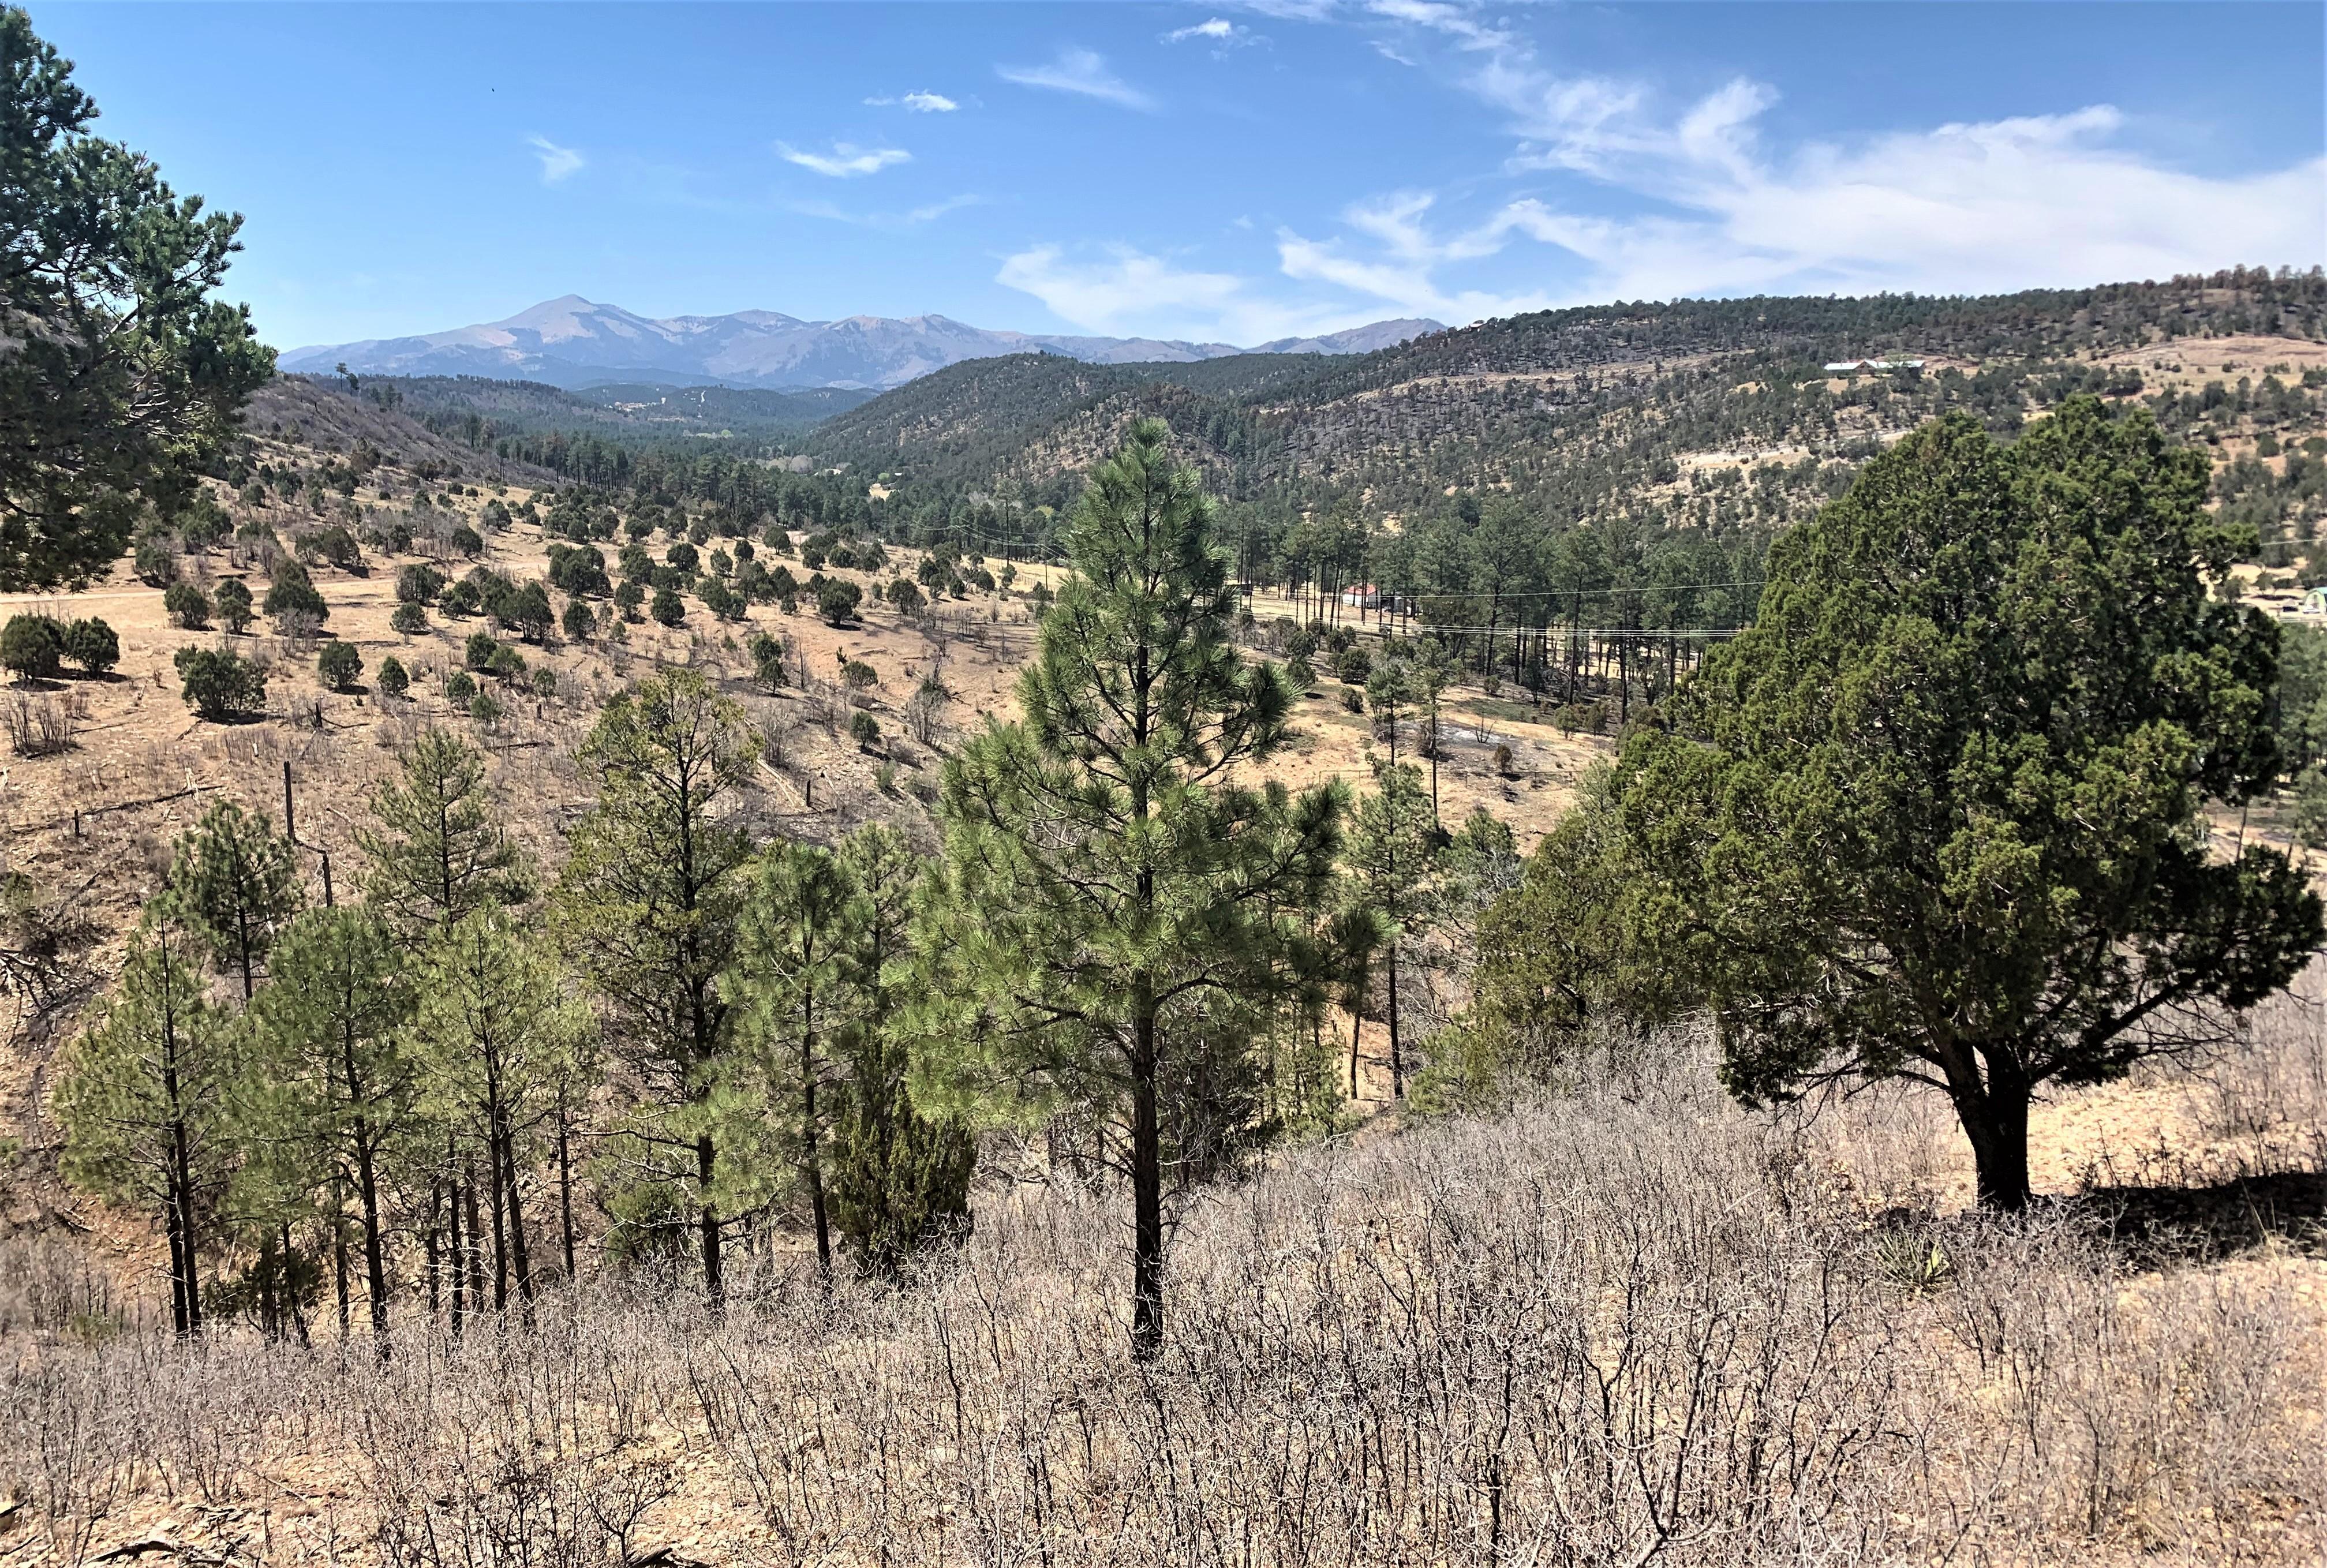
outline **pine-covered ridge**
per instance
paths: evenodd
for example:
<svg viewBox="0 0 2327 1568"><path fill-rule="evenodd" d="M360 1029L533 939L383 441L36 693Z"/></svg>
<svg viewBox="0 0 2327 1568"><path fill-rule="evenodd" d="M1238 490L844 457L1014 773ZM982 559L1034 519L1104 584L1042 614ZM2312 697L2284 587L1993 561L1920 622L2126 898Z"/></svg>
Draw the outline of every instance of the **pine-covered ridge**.
<svg viewBox="0 0 2327 1568"><path fill-rule="evenodd" d="M1489 321L1349 359L1229 359L1197 366L1090 366L1035 355L959 364L823 422L789 448L818 468L856 473L891 492L892 509L960 517L993 507L1011 518L1069 504L1086 469L1138 417L1164 417L1182 457L1196 463L1230 507L1283 518L1339 510L1396 527L1447 509L1458 496L1509 496L1549 531L1612 518L1651 532L1741 517L1782 527L1836 492L1859 463L1922 420L1962 409L2007 437L2078 390L2146 406L2181 439L2209 442L2232 462L2239 436L2312 434L2321 424L2319 341L2327 333L2327 279L2250 268L2198 277L1980 298L1763 298L1594 306ZM2238 481L2240 493L2278 486L2289 503L2262 505L2265 539L2300 533L2302 474ZM2195 370L2212 356L2197 345L2235 341L2258 372L2208 390ZM1921 359L1920 368L1835 375L1827 363L1870 359ZM2135 360L2185 348L2191 375L2146 373ZM2287 361L2263 350L2275 340L2288 344Z"/></svg>

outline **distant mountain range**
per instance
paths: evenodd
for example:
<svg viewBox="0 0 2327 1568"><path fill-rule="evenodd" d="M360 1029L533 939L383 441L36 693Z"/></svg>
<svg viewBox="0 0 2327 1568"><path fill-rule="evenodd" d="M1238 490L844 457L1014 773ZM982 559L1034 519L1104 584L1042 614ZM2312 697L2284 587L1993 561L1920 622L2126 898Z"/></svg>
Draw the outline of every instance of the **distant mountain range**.
<svg viewBox="0 0 2327 1568"><path fill-rule="evenodd" d="M1164 340L1042 335L975 328L937 314L898 319L862 316L818 322L762 311L656 320L568 294L501 321L424 335L295 349L280 356L282 369L327 373L342 362L357 373L417 377L463 375L536 381L573 390L621 381L790 389L831 387L886 390L963 360L1042 350L1096 363L1188 363L1248 353L1344 355L1367 353L1444 329L1428 319L1386 321L1321 337L1281 340L1250 348Z"/></svg>

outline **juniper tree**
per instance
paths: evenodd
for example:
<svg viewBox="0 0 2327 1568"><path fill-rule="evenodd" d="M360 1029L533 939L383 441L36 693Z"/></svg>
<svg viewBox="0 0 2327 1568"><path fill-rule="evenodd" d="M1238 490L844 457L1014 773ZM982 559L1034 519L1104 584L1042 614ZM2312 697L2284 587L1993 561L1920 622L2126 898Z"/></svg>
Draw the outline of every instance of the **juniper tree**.
<svg viewBox="0 0 2327 1568"><path fill-rule="evenodd" d="M299 910L303 900L291 842L274 832L265 812L247 812L232 800L216 800L176 845L168 879L185 912L210 947L212 962L221 972L238 973L246 1003L255 995L257 973L281 927Z"/></svg>
<svg viewBox="0 0 2327 1568"><path fill-rule="evenodd" d="M2096 398L2076 397L2006 449L1966 415L1930 423L1864 468L1847 494L1773 546L1756 623L1712 654L1660 718L1627 738L1612 791L1623 855L1617 884L1630 940L1715 1015L1730 1087L1747 1100L1780 1099L1837 1076L1909 1078L1948 1095L1971 1145L1982 1202L2010 1209L2028 1201L2027 1125L2031 1100L2044 1087L2117 1078L2145 1057L2221 1039L2225 1019L2286 983L2322 938L2322 903L2282 851L2252 842L2226 855L2209 846L2207 802L2242 803L2272 787L2279 765L2268 716L2278 633L2268 619L2208 593L2253 546L2253 528L2209 516L2207 455L2171 445L2144 411L2116 419Z"/></svg>
<svg viewBox="0 0 2327 1568"><path fill-rule="evenodd" d="M359 906L306 910L290 922L275 944L269 984L257 994L250 1010L253 1060L264 1081L253 1090L266 1106L279 1166L295 1172L292 1183L312 1189L322 1172L350 1179L358 1207L372 1330L384 1342L389 1327L389 1288L382 1191L387 1154L402 1134L416 1101L415 1062L403 1028L411 1006L401 952L378 916Z"/></svg>
<svg viewBox="0 0 2327 1568"><path fill-rule="evenodd" d="M169 1247L173 1323L181 1336L200 1333L203 1318L200 1256L232 1166L227 1122L237 1069L231 1019L207 1003L197 963L204 941L174 893L151 900L129 940L126 960L117 986L99 1003L90 1026L66 1050L53 1104L67 1137L62 1165L69 1181L110 1202L158 1209Z"/></svg>
<svg viewBox="0 0 2327 1568"><path fill-rule="evenodd" d="M706 1290L715 1305L722 1299L721 1242L724 1219L717 1125L734 1035L732 1011L720 983L734 960L751 845L747 835L724 818L733 795L753 768L753 741L739 707L693 671L669 669L618 695L608 705L577 757L599 799L570 835L571 854L552 899L556 926L574 960L606 1004L612 1043L626 1056L648 1102L630 1130L654 1155L680 1157L661 1170L690 1192Z"/></svg>
<svg viewBox="0 0 2327 1568"><path fill-rule="evenodd" d="M1320 978L1301 912L1324 899L1347 798L1336 786L1292 796L1280 785L1245 786L1237 771L1272 755L1285 739L1292 694L1274 666L1241 662L1229 637L1236 602L1197 476L1170 459L1162 422L1142 420L1118 454L1094 471L1064 540L1073 570L1042 622L1035 658L1018 683L1023 720L990 726L948 764L944 783L950 905L931 933L951 947L946 962L981 1011L976 1038L987 1086L1023 1085L1040 1099L1081 1106L1115 1123L1133 1197L1132 1347L1143 1358L1158 1353L1164 1330L1162 1096L1167 1084L1191 1084L1180 1059L1204 1044L1206 1017L1228 1003L1268 1003Z"/></svg>

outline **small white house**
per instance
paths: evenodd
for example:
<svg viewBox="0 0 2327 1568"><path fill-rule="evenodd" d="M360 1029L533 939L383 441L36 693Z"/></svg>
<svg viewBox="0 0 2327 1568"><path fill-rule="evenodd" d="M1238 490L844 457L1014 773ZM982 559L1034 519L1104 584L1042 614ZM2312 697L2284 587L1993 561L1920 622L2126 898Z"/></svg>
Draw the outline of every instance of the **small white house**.
<svg viewBox="0 0 2327 1568"><path fill-rule="evenodd" d="M2294 613L2301 617L2327 619L2327 587L2313 587L2304 593L2294 608Z"/></svg>
<svg viewBox="0 0 2327 1568"><path fill-rule="evenodd" d="M1375 584L1360 584L1344 589L1341 595L1341 602L1346 607L1370 610L1380 606L1380 593Z"/></svg>
<svg viewBox="0 0 2327 1568"><path fill-rule="evenodd" d="M1860 371L1878 372L1902 369L1921 369L1925 362L1919 359L1861 359L1846 361L1828 362L1822 367L1827 373L1847 373Z"/></svg>

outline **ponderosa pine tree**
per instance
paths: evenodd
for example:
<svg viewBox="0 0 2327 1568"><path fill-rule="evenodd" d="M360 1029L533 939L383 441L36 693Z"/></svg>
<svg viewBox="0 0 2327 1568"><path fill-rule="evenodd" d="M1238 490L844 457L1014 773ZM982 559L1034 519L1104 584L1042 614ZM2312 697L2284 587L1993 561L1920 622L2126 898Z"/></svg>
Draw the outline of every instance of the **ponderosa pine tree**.
<svg viewBox="0 0 2327 1568"><path fill-rule="evenodd" d="M1399 995L1401 945L1432 912L1438 841L1432 805L1418 770L1407 763L1381 769L1376 789L1358 798L1348 834L1344 862L1349 876L1348 895L1362 909L1378 916L1382 925L1379 956L1387 983L1385 1015L1388 1029L1393 1098L1403 1098L1406 1087ZM1352 1095L1356 1079L1357 1049L1353 1035L1351 1057Z"/></svg>
<svg viewBox="0 0 2327 1568"><path fill-rule="evenodd" d="M423 733L402 760L401 776L381 781L369 801L374 826L358 827L356 837L368 860L363 886L368 901L407 947L416 947L479 909L519 903L528 892L522 856L494 813L485 783L485 760L476 748L450 733L432 728Z"/></svg>
<svg viewBox="0 0 2327 1568"><path fill-rule="evenodd" d="M299 910L303 899L293 847L287 838L275 834L266 812L248 812L232 800L218 799L176 844L168 880L182 908L210 947L212 963L222 973L238 974L246 1003L255 995L257 973L280 929Z"/></svg>
<svg viewBox="0 0 2327 1568"><path fill-rule="evenodd" d="M864 1274L893 1278L913 1255L937 1241L959 1238L969 1227L968 1186L977 1158L976 1140L958 1118L921 1115L911 1097L915 1053L906 1003L921 974L912 931L924 877L924 862L899 830L877 823L855 830L840 843L835 859L853 887L842 958L849 1013L839 1047L847 1067L831 1148L831 1203L836 1227L851 1241Z"/></svg>
<svg viewBox="0 0 2327 1568"><path fill-rule="evenodd" d="M233 434L236 411L273 373L274 353L258 342L244 309L210 298L238 246L238 216L205 212L200 197L177 198L146 157L88 132L98 110L21 8L0 8L0 331L11 347L0 359L0 506L9 523L0 533L0 590L79 586L119 555L147 504L172 517L195 494L201 468Z"/></svg>
<svg viewBox="0 0 2327 1568"><path fill-rule="evenodd" d="M232 1169L228 1122L238 1069L232 1019L207 1003L198 961L206 943L174 895L166 891L149 902L131 938L121 980L98 1007L90 1026L69 1047L61 1064L53 1108L67 1134L62 1166L68 1180L110 1202L159 1210L170 1249L173 1324L181 1336L198 1334L203 1321L201 1256Z"/></svg>
<svg viewBox="0 0 2327 1568"><path fill-rule="evenodd" d="M834 1041L850 1021L843 964L855 887L829 851L811 845L776 843L761 854L743 907L736 963L725 979L730 1002L743 1005L745 1031L781 1143L808 1202L819 1269L828 1279L831 1266L830 1227L824 1168L827 1133L836 1112Z"/></svg>
<svg viewBox="0 0 2327 1568"><path fill-rule="evenodd" d="M416 1100L416 1065L405 1029L412 997L404 981L402 951L378 915L362 906L310 910L290 921L275 944L268 982L250 1007L254 1097L259 1100L271 1160L288 1185L313 1190L321 1178L334 1190L330 1208L337 1217L339 1176L344 1171L357 1202L371 1327L383 1349L389 1327L389 1286L383 1199L388 1154L405 1134Z"/></svg>
<svg viewBox="0 0 2327 1568"><path fill-rule="evenodd" d="M725 816L731 797L753 767L754 745L740 709L696 672L668 669L609 703L578 756L584 774L597 786L598 803L574 828L569 859L553 897L555 922L571 957L607 1004L612 1045L623 1052L648 1097L646 1111L630 1128L668 1180L690 1194L707 1293L715 1307L723 1294L720 1253L724 1219L717 1127L732 1063L734 1012L720 985L734 958L751 842Z"/></svg>
<svg viewBox="0 0 2327 1568"><path fill-rule="evenodd" d="M1836 1075L1910 1078L1948 1094L1972 1147L1982 1202L2014 1209L2028 1201L2027 1117L2042 1087L2113 1079L2143 1058L2223 1038L2231 1015L2286 983L2322 939L2322 902L2282 851L2252 842L2229 856L2211 851L2203 812L2210 800L2238 804L2272 787L2279 769L2269 717L2278 632L2267 618L2208 592L2254 548L2253 528L2209 516L2207 454L2173 447L2144 411L2116 417L2094 397L2077 397L2005 448L1967 415L1930 423L1863 468L1848 493L1774 545L1756 624L1713 654L1651 728L1627 739L1613 787L1631 936L1714 1009L1731 1087L1750 1101L1780 1098Z"/></svg>
<svg viewBox="0 0 2327 1568"><path fill-rule="evenodd" d="M534 1282L522 1199L521 1170L532 1164L541 1129L555 1114L588 1023L543 940L517 926L504 910L490 907L474 910L424 947L415 967L415 1018L408 1049L422 1065L423 1102L434 1120L451 1133L455 1149L481 1156L485 1162L494 1256L494 1306L505 1309L512 1274L520 1300L531 1302Z"/></svg>
<svg viewBox="0 0 2327 1568"><path fill-rule="evenodd" d="M1143 419L1118 454L1094 471L1065 536L1071 573L1042 621L1035 659L1020 679L1021 722L990 726L947 765L942 800L949 832L948 898L930 933L952 975L980 1006L976 1038L991 1086L1021 1085L1052 1101L1084 1106L1115 1122L1134 1201L1131 1344L1143 1358L1158 1354L1164 1335L1162 1095L1167 1084L1192 1084L1177 1059L1226 1007L1260 1008L1324 978L1306 918L1326 897L1347 797L1337 786L1291 796L1280 784L1254 789L1233 781L1238 770L1271 755L1285 741L1292 695L1276 667L1240 661L1229 638L1236 601L1197 476L1171 459L1162 422Z"/></svg>

